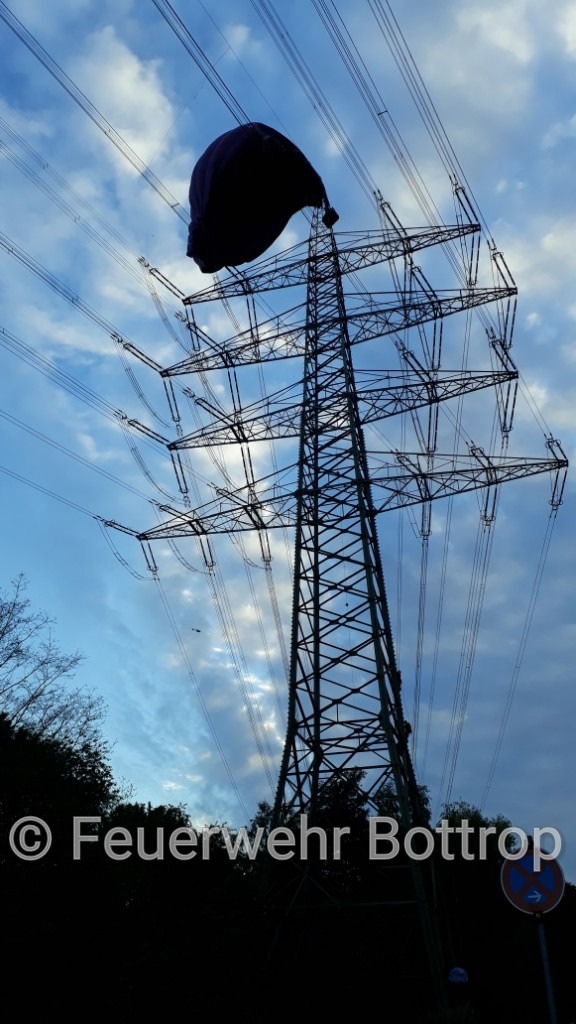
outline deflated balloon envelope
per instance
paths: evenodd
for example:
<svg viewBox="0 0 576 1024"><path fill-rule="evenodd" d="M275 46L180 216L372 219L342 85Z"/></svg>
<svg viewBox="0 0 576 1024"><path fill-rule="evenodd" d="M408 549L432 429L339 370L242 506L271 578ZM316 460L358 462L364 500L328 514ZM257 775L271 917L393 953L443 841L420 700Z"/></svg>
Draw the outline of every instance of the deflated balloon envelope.
<svg viewBox="0 0 576 1024"><path fill-rule="evenodd" d="M325 189L320 177L300 150L288 139L274 129L260 123L250 123L227 132L213 141L198 161L192 173L190 192L191 221L189 230L187 253L205 273L214 273L226 266L235 266L258 258L278 237L293 214L306 206L319 207L327 203ZM338 216L332 211L332 222Z"/></svg>

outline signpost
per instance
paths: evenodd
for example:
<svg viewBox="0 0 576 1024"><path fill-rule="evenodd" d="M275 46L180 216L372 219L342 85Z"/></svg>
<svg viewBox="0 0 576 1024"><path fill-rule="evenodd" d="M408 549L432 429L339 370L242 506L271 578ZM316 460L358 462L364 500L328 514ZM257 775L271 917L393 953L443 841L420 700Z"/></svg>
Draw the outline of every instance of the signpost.
<svg viewBox="0 0 576 1024"><path fill-rule="evenodd" d="M564 890L564 873L556 860L535 861L541 865L538 871L534 866L536 851L530 850L519 860L505 860L501 873L501 882L502 888L509 901L518 909L526 913L533 913L543 914L553 909L561 900Z"/></svg>
<svg viewBox="0 0 576 1024"><path fill-rule="evenodd" d="M550 1024L557 1024L557 1018L543 920L543 914L555 908L562 898L565 884L563 871L556 860L543 860L541 851L530 848L526 854L517 860L506 859L501 870L501 885L504 893L508 899L517 909L533 915L537 925L550 1017ZM539 864L538 870L534 864Z"/></svg>

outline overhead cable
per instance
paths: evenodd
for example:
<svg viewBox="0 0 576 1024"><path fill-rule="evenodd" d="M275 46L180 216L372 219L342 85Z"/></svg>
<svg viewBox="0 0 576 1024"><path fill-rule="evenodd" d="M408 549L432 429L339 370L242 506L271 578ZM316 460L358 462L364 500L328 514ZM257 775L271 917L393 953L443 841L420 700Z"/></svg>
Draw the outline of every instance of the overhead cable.
<svg viewBox="0 0 576 1024"><path fill-rule="evenodd" d="M0 0L0 17L6 23L29 50L42 64L75 102L139 173L170 208L187 224L189 218L188 213L160 180L91 102L54 59L16 17L6 4Z"/></svg>

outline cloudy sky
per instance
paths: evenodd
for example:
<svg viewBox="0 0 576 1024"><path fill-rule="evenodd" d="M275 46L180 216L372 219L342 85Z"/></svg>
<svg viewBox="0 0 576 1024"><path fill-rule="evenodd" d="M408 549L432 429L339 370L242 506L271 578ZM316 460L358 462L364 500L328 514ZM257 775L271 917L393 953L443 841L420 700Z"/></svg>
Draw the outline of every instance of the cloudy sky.
<svg viewBox="0 0 576 1024"><path fill-rule="evenodd" d="M32 603L54 615L61 648L85 653L78 680L104 694L115 773L133 784L135 800L186 804L195 821L245 822L261 799L272 799L285 725L285 655L290 633L290 532L271 535L272 573L264 571L257 537L214 540L212 573L194 542L153 544L158 580L152 579L138 542L127 534L100 530L96 516L142 532L164 518L157 505L184 506L164 447L125 424L132 419L172 441L176 430L158 373L112 340L115 333L165 368L184 359L189 344L178 299L158 281L156 302L138 260L142 257L186 295L211 283L185 255L188 182L194 163L214 137L238 125L235 115L270 124L294 140L322 175L344 232L378 228L378 215L365 181L374 182L405 226L423 226L427 219L386 140L391 136L409 154L440 220L455 222L450 177L409 94L383 30L394 14L407 47L398 52L417 67L483 225L479 283L490 283L489 238L502 253L520 291L512 352L522 380L507 454L545 459L547 437L557 438L573 462L576 428L573 156L576 134L576 4L556 2L552 16L537 0L405 2L271 5L245 0L176 4L190 48L213 66L212 84L162 15L166 3L99 0L19 0L10 7L0 3L0 147L3 203L0 229L2 490L1 585L25 572ZM429 786L436 811L446 798L467 800L522 827L553 826L561 832L566 873L576 879L575 720L574 484L570 470L563 505L551 524L549 474L509 483L500 490L496 523L480 531L481 494L434 503L423 619L418 630L422 551L420 510L384 513L379 524L388 593L408 713L417 725L414 757L420 781ZM463 417L459 451L467 440L490 450L496 396L484 392L439 418L439 448L453 451L455 421ZM242 458L234 449L211 454L199 449L189 453L190 504L206 501L226 479L242 484ZM446 320L443 367L458 371L469 338L468 368L485 370L488 350L483 322L463 315ZM184 434L207 422L189 392L231 404L228 378L217 370L203 377L178 377L175 386ZM260 376L254 370L237 373L242 402L299 380L292 359ZM370 86L368 103L362 98L319 15L329 13ZM369 447L414 449L413 424L387 423L368 437ZM277 9L309 77L306 91L269 30ZM227 310L215 303L199 308L197 322L218 341L236 333ZM459 287L444 254L425 253L418 261L433 288ZM398 353L389 338L357 356L364 369L398 369ZM289 442L273 451L253 446L255 476L295 458ZM307 239L308 221L298 213L274 247L276 252ZM393 279L369 277L367 287L392 289ZM235 303L231 316L246 324L246 307ZM418 352L424 338L398 338Z"/></svg>

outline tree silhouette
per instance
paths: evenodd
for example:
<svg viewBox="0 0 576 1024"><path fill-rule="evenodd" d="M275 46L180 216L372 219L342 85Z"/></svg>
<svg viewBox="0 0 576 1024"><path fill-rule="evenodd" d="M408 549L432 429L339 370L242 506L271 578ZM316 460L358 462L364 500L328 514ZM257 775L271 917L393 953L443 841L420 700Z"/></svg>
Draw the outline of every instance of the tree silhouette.
<svg viewBox="0 0 576 1024"><path fill-rule="evenodd" d="M45 738L57 739L67 744L80 748L87 743L93 746L102 743L101 726L105 712L104 700L93 691L80 687L71 687L69 683L83 658L78 651L68 654L62 653L53 636L53 621L44 611L34 611L26 594L27 582L22 574L13 581L11 593L0 593L0 712L4 713L15 728L24 726Z"/></svg>

